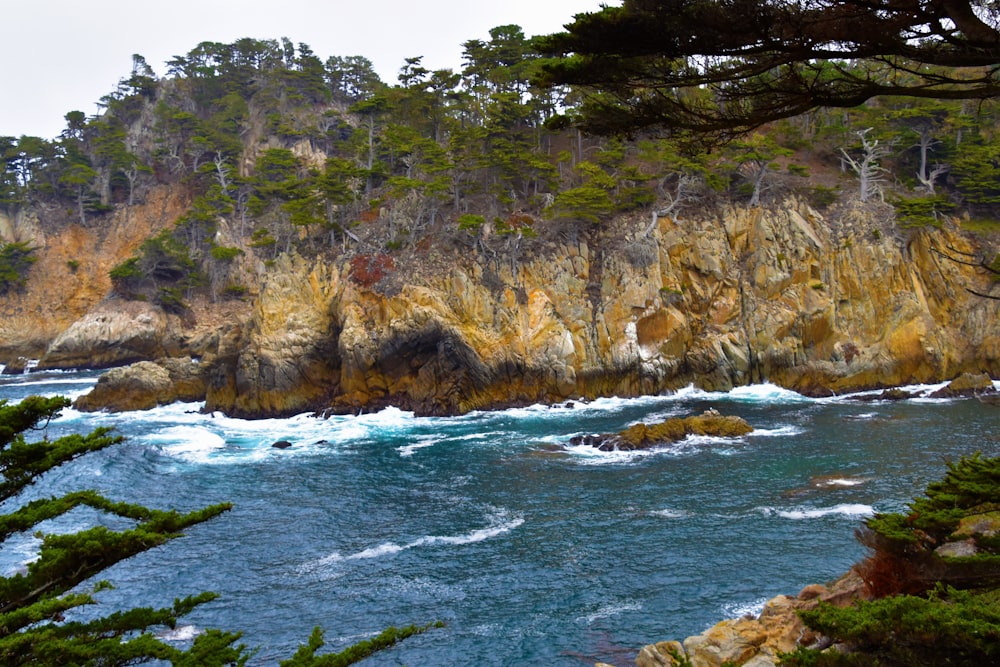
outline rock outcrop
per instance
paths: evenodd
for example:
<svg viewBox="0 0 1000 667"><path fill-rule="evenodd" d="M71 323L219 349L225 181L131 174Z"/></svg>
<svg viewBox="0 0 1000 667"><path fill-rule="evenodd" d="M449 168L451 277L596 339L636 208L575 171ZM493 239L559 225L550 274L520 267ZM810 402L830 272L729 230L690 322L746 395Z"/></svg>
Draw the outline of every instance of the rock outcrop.
<svg viewBox="0 0 1000 667"><path fill-rule="evenodd" d="M26 213L23 209L10 216L0 207L0 242L22 241L37 249L38 261L33 265L25 288L10 291L0 299L0 364L21 358L41 360L52 343L82 318L92 320L100 315L91 311L106 299L111 289L110 271L127 258L148 238L172 223L189 205L181 189L162 187L150 191L142 202L117 210L98 225L85 227L78 224L54 225L38 219L39 212ZM81 346L82 358L64 360L54 357L49 368L67 368L77 366L102 367L86 359L85 346ZM95 358L103 353L95 348ZM128 363L115 360L113 364Z"/></svg>
<svg viewBox="0 0 1000 667"><path fill-rule="evenodd" d="M90 392L78 398L74 403L74 407L82 411L110 410L115 412L122 411L144 410L178 401L202 401L205 395L205 384L201 377L198 365L189 358L161 359L156 362L142 361L123 367L115 368L103 374Z"/></svg>
<svg viewBox="0 0 1000 667"><path fill-rule="evenodd" d="M997 394L992 379L985 374L964 373L950 382L943 388L930 394L930 398L949 398L979 396L992 396Z"/></svg>
<svg viewBox="0 0 1000 667"><path fill-rule="evenodd" d="M712 409L702 414L680 418L673 418L654 424L636 424L619 433L613 434L576 436L570 439L571 446L588 445L604 451L631 451L645 449L679 441L690 435L732 438L752 433L753 429L744 419L736 416L725 416Z"/></svg>
<svg viewBox="0 0 1000 667"><path fill-rule="evenodd" d="M391 404L426 414L459 413L474 409L606 395L641 395L694 385L715 391L766 380L812 395L949 379L967 371L1000 376L1000 303L971 295L964 289L986 279L972 268L940 258L948 247L971 252L970 242L955 229L916 231L905 244L879 233L874 222L849 210L830 222L803 205L778 210L732 209L719 219L662 221L654 240L610 236L550 248L509 264L450 257L438 274L392 274L371 285L358 277L351 265L286 257L277 262L240 337L211 366L207 398L209 409L247 416L279 415L306 410L359 411Z"/></svg>
<svg viewBox="0 0 1000 667"><path fill-rule="evenodd" d="M813 585L806 587L796 596L778 596L768 601L759 615L725 620L704 631L683 641L665 641L643 647L636 658L636 667L678 667L685 664L694 667L774 667L779 664L779 654L792 651L798 646L810 646L823 641L822 637L807 628L798 616L798 610L812 609L821 601L843 606L863 597L863 582L853 573L843 577L829 586Z"/></svg>
<svg viewBox="0 0 1000 667"><path fill-rule="evenodd" d="M187 320L135 303L104 301L55 330L51 322L31 345L1 347L12 360L47 341L39 354L41 368L91 367L185 355L202 358L207 408L247 417L281 416L303 411L355 412L392 405L426 414L459 413L474 409L610 395L628 396L662 392L691 384L714 391L766 380L811 395L951 379L965 372L1000 376L1000 302L974 296L966 288L987 292L989 279L972 267L942 258L942 252L977 252L972 240L955 228L914 231L904 241L894 237L870 212L846 206L825 217L792 200L779 209L737 208L680 222L663 219L648 239L637 231L645 222L625 219L560 244L539 242L518 260L433 249L383 262L384 275L359 272L358 256L333 259L282 255L266 269L253 301L236 302L224 316L216 314L227 302L196 306ZM388 256L371 255L372 267Z"/></svg>

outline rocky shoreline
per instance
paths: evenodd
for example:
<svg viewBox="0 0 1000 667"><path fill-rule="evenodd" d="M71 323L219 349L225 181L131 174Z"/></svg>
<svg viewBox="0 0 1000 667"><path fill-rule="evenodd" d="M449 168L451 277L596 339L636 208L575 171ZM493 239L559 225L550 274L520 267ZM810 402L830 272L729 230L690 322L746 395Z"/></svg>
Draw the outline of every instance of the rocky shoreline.
<svg viewBox="0 0 1000 667"><path fill-rule="evenodd" d="M679 667L686 664L692 667L776 667L780 654L792 651L799 646L823 646L826 639L807 628L798 616L798 611L815 608L820 601L839 606L847 606L856 600L865 598L863 581L852 571L829 585L809 585L794 596L780 595L768 601L758 615L724 620L701 633L680 641L664 641L645 646L640 650L636 659L636 667Z"/></svg>

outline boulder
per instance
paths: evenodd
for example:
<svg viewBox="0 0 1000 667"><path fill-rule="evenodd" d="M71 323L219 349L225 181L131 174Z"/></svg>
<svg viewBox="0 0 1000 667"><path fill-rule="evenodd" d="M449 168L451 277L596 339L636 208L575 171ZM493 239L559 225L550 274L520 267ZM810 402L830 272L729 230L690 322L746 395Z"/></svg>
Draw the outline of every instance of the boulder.
<svg viewBox="0 0 1000 667"><path fill-rule="evenodd" d="M93 368L105 368L167 356L172 345L167 316L162 310L146 302L113 299L103 303L75 322L52 341L38 365L38 369Z"/></svg>
<svg viewBox="0 0 1000 667"><path fill-rule="evenodd" d="M944 398L967 397L996 393L991 377L986 374L963 373L941 389L930 394L930 398Z"/></svg>
<svg viewBox="0 0 1000 667"><path fill-rule="evenodd" d="M829 586L817 585L806 586L797 596L780 595L767 602L759 615L724 620L698 635L689 637L682 642L667 641L645 646L640 650L636 660L637 667L679 667L684 664L693 667L774 667L779 664L780 654L792 651L798 646L814 645L825 640L805 626L798 615L799 610L812 609L821 601L840 606L845 606L862 597L863 583L855 573L849 573Z"/></svg>
<svg viewBox="0 0 1000 667"><path fill-rule="evenodd" d="M724 416L713 410L709 410L701 415L670 419L656 424L649 425L642 423L630 427L616 434L576 436L569 441L572 446L589 445L604 451L631 451L650 448L679 441L690 435L736 438L752 432L753 428L742 418L735 416Z"/></svg>
<svg viewBox="0 0 1000 667"><path fill-rule="evenodd" d="M105 410L113 412L140 410L145 410L177 401L189 402L203 400L205 395L205 386L200 377L198 366L191 358L161 360L157 362L142 361L126 366L112 369L103 374L90 392L78 398L74 403L74 407L82 411L94 411Z"/></svg>

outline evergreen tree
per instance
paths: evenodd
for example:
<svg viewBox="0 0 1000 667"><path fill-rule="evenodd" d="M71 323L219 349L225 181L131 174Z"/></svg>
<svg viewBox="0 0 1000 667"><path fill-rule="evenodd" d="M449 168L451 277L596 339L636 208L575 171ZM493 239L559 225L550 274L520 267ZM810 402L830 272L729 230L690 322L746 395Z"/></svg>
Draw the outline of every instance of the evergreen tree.
<svg viewBox="0 0 1000 667"><path fill-rule="evenodd" d="M649 129L732 136L777 119L792 117L817 107L854 107L875 96L898 95L928 99L992 99L1000 93L996 75L1000 40L997 5L981 0L921 0L917 2L871 2L864 0L777 1L715 0L626 0L619 6L604 6L599 12L578 14L565 32L540 40L542 50L561 57L545 64L547 82L589 86L600 93L591 96L584 112L585 124L596 132L632 132Z"/></svg>
<svg viewBox="0 0 1000 667"><path fill-rule="evenodd" d="M163 609L135 608L85 620L68 620L81 606L97 604L96 594L111 587L107 581L93 581L100 573L115 564L181 536L184 530L213 518L232 508L227 502L184 514L150 509L140 505L113 501L91 490L77 490L58 497L39 498L0 516L0 546L14 535L37 528L40 524L82 506L134 521L133 528L115 531L101 525L74 533L44 535L37 558L23 571L0 579L0 663L6 667L22 665L120 667L158 660L182 667L218 667L245 664L252 654L239 640L242 634L211 629L197 636L186 650L159 640L151 630L176 627L178 620L196 607L217 597L210 592L175 600L173 605ZM123 438L102 427L86 435L75 434L28 443L25 433L44 429L70 403L67 398L31 396L13 406L0 399L0 503L15 499L52 469L120 443ZM311 667L351 665L408 637L442 625L438 623L425 626L390 627L371 640L355 644L336 654L315 655L323 645L321 629L315 628L310 640L282 665Z"/></svg>
<svg viewBox="0 0 1000 667"><path fill-rule="evenodd" d="M179 537L183 530L219 515L231 507L225 503L185 514L151 509L138 505L112 501L93 491L80 490L60 496L34 500L0 517L0 540L5 541L15 534L31 530L46 520L62 515L81 505L135 521L134 528L118 531L99 526L75 533L45 535L37 559L28 564L26 572L0 578L0 663L8 665L126 665L153 659L167 660L174 664L224 665L244 664L248 655L243 646L235 644L240 634L212 630L198 636L190 648L185 651L158 640L149 629L175 626L179 617L216 596L208 593L176 600L172 607L162 609L138 608L88 620L66 620L66 614L82 606L96 603L95 594L110 585L102 580L90 585L90 591L71 592L114 564ZM0 501L10 501L52 469L123 440L103 428L86 435L72 435L28 443L24 434L43 426L69 404L68 399L30 397L15 406L0 401Z"/></svg>

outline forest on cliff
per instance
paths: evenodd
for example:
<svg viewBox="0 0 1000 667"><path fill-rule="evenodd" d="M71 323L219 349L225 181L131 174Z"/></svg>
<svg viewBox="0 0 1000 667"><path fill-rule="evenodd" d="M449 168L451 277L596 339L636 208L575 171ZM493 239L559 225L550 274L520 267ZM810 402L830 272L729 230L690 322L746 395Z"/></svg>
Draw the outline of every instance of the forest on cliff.
<svg viewBox="0 0 1000 667"><path fill-rule="evenodd" d="M547 61L537 38L526 37L518 25L491 29L489 40L464 42L464 69L428 71L419 56L405 60L394 83L382 82L364 56L319 56L306 44L282 40L244 38L230 44L205 42L167 63L161 76L140 55L133 56L133 68L100 102L102 111L91 118L76 110L66 114L66 129L56 138L0 136L0 205L9 212L32 212L48 234L76 224L99 229L114 210L127 212L156 188L170 187L182 193L188 209L110 273L119 296L146 299L180 313L193 295L229 300L254 292L261 273L280 253L347 255L356 280L373 285L412 257L418 267L432 267L436 251L511 263L551 240L565 240L628 219L619 249L641 262L657 217L678 217L727 205L754 207L794 196L821 212L844 200L859 201L891 221L891 234L959 218L967 230L995 233L1000 202L1000 109L993 100L951 100L882 96L854 108L821 108L770 123L718 146L646 133L623 137L587 135L573 123L586 102L582 89L569 85L541 85L540 68ZM0 290L16 288L30 271L35 251L28 239L17 239L0 247ZM866 66L861 60L839 64L845 71ZM983 258L955 258L997 265L992 253Z"/></svg>

